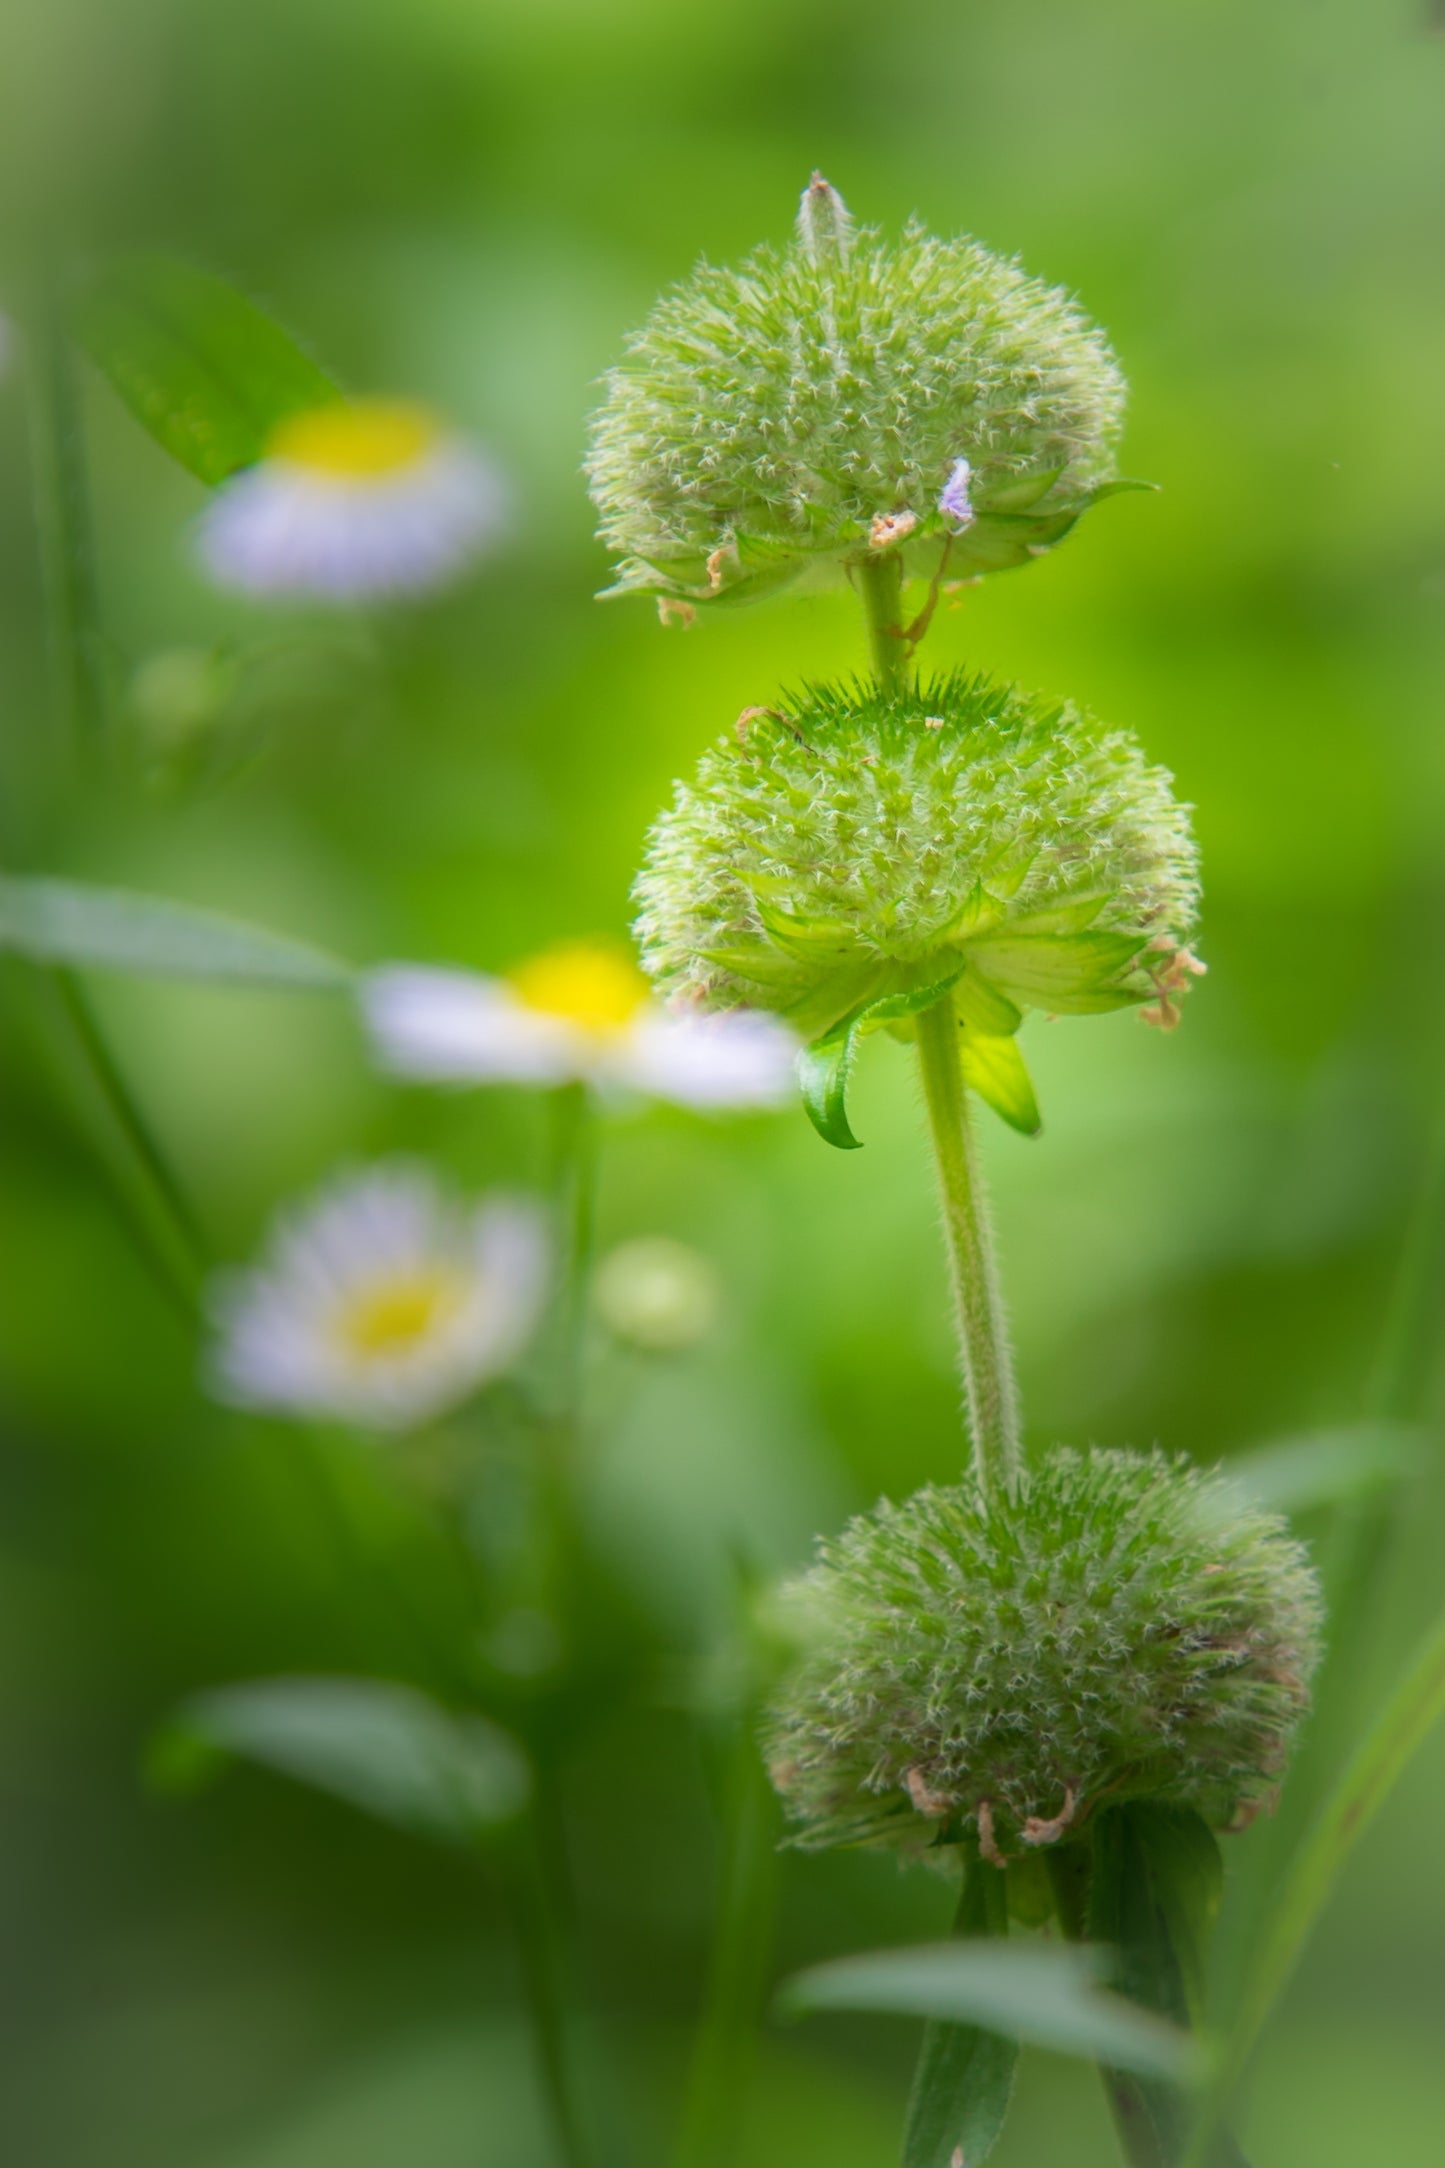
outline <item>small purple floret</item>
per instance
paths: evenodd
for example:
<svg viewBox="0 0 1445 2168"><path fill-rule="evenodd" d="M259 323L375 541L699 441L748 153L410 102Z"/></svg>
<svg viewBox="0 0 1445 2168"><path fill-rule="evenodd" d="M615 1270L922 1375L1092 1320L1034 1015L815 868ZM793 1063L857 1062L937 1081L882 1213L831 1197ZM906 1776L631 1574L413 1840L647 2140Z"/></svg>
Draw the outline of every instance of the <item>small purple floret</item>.
<svg viewBox="0 0 1445 2168"><path fill-rule="evenodd" d="M971 470L968 460L960 458L955 464L938 501L938 510L955 523L956 528L961 529L971 523L975 516L969 493Z"/></svg>

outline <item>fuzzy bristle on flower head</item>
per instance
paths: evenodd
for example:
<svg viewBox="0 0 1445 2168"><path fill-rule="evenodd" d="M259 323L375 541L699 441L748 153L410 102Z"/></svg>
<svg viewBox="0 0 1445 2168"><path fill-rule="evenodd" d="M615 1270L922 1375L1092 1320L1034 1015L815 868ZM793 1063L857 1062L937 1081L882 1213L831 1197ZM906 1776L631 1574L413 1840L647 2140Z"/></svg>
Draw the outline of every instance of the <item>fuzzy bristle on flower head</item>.
<svg viewBox="0 0 1445 2168"><path fill-rule="evenodd" d="M1308 1682L1318 1657L1319 1589L1301 1546L1226 1479L1156 1453L1057 1451L1023 1479L1016 1493L986 1500L973 1485L930 1489L857 1518L784 1596L801 1654L773 1700L765 1738L772 1776L805 1845L894 1844L911 1851L974 1836L1002 1856L1065 1838L1103 1801L1145 1798L1193 1808L1217 1829L1241 1825L1277 1788L1308 1701Z"/></svg>
<svg viewBox="0 0 1445 2168"><path fill-rule="evenodd" d="M817 175L804 195L795 242L784 249L761 248L735 269L703 265L659 302L608 381L608 396L594 423L588 473L604 540L621 558L616 591L642 590L699 604L756 599L801 579L824 583L881 546L901 549L908 570L932 575L947 544L949 568L961 576L1024 564L1059 541L1086 507L1111 488L1126 387L1105 338L1067 297L971 239L937 240L915 223L891 246L875 230L855 230L837 193ZM939 501L962 469L971 478L966 522Z"/></svg>
<svg viewBox="0 0 1445 2168"><path fill-rule="evenodd" d="M862 684L810 687L784 710L759 710L709 751L652 830L636 889L643 960L665 991L720 1005L743 1001L777 1010L809 1037L861 1005L949 987L963 1023L991 1037L1013 1033L1025 1008L1078 1014L1171 997L1193 966L1180 961L1197 906L1196 856L1186 810L1128 732L1108 731L1084 712L975 675L952 673L888 696Z"/></svg>

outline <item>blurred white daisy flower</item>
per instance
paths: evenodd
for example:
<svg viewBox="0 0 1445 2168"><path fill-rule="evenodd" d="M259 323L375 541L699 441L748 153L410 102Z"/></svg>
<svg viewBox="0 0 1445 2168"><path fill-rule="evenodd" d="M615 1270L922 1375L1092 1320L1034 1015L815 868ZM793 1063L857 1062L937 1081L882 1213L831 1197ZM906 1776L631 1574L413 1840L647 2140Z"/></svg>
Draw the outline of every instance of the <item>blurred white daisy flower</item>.
<svg viewBox="0 0 1445 2168"><path fill-rule="evenodd" d="M547 1244L540 1209L516 1199L493 1197L473 1206L446 1196L426 1167L401 1159L347 1174L330 1183L309 1205L283 1215L258 1266L218 1277L210 1304L216 1334L209 1371L218 1398L302 1417L338 1418L380 1430L406 1430L444 1411L513 1363L538 1323L546 1293Z"/></svg>
<svg viewBox="0 0 1445 2168"><path fill-rule="evenodd" d="M791 1094L798 1041L778 1018L745 1009L713 1014L663 1007L625 948L605 941L569 942L541 953L500 978L449 968L397 965L371 973L362 991L363 1012L380 1065L408 1079L455 1083L514 1082L548 1086L580 1081L600 1087L622 1087L696 1108L763 1107L783 1104Z"/></svg>
<svg viewBox="0 0 1445 2168"><path fill-rule="evenodd" d="M219 584L254 594L307 594L336 599L428 591L444 583L503 530L507 496L498 474L478 450L418 404L349 400L292 415L273 431L262 459L221 485L199 524L199 551L205 567Z"/></svg>

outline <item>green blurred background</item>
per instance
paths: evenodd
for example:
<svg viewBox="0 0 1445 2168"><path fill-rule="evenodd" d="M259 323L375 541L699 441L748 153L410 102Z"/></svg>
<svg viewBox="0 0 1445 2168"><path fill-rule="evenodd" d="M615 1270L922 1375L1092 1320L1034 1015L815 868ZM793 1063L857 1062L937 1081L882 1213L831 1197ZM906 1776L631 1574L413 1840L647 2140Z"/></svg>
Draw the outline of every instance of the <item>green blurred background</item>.
<svg viewBox="0 0 1445 2168"><path fill-rule="evenodd" d="M1028 1029L1046 1134L987 1136L1032 1439L1168 1444L1208 1459L1359 1416L1440 1089L1445 819L1445 42L1425 0L758 0L681 11L658 0L258 0L225 8L173 0L9 0L0 23L0 278L22 292L38 257L160 244L223 270L269 304L352 387L433 398L491 444L517 494L515 546L442 604L369 620L237 607L203 588L185 550L201 493L88 381L102 588L123 752L103 782L65 783L50 728L22 374L0 385L0 844L6 860L213 903L344 950L504 965L551 937L622 928L648 818L711 735L787 681L860 663L860 632L846 595L664 632L647 604L595 605L605 574L577 467L596 379L662 282L786 232L798 189L819 165L865 219L968 230L1076 291L1113 334L1134 388L1124 467L1164 488L1101 508L1053 558L967 594L932 634L930 660L984 663L1133 726L1199 810L1210 974L1172 1039L1125 1017ZM138 1775L144 1740L179 1695L213 1681L287 1669L417 1672L415 1654L368 1574L337 1552L297 1435L210 1410L195 1387L197 1351L125 1246L95 1173L110 1144L41 985L13 963L0 974L0 1909L5 2159L21 2168L530 2168L544 2161L505 1922L484 1881L281 1781L242 1773L191 1807L153 1798ZM693 1354L650 1363L601 1351L584 1484L605 1675L573 1705L563 1780L604 2064L653 2161L675 2104L715 1891L716 1814L686 1686L723 1619L731 1553L783 1565L850 1510L957 1468L956 1393L920 1121L902 1051L873 1043L857 1084L858 1155L828 1153L797 1115L715 1125L661 1110L614 1121L603 1170L603 1242L662 1230L700 1246L722 1275L723 1320ZM246 1257L277 1204L343 1161L398 1147L436 1151L461 1180L542 1178L544 1123L519 1094L429 1098L375 1081L347 1015L319 1000L102 984L96 1001L223 1257ZM1266 2044L1243 2121L1255 2168L1438 2160L1445 2117L1445 1740L1435 1741L1368 1839ZM859 2019L768 2030L748 2114L748 2168L877 2168L894 2157L913 2030ZM948 1893L879 1859L783 1857L777 1966L942 1931ZM1441 1597L1445 1451L1413 1483L1371 1630L1366 1696ZM1091 2073L1030 2056L1001 2168L1114 2157ZM143 675L158 655L222 642L243 658L224 729L188 763L158 741ZM422 1515L380 1540L445 1622ZM1230 1842L1236 1870L1269 1830Z"/></svg>

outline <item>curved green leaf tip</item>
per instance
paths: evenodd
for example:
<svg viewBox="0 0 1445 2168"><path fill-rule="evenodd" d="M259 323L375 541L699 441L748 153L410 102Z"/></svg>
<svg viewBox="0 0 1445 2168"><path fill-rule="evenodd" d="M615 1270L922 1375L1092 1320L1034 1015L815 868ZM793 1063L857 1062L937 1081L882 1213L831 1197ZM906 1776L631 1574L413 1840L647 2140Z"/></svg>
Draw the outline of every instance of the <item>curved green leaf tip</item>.
<svg viewBox="0 0 1445 2168"><path fill-rule="evenodd" d="M864 1033L888 1024L903 1024L950 994L964 972L961 964L945 977L901 994L893 994L861 1003L812 1041L798 1057L798 1072L804 1107L818 1134L837 1149L861 1148L847 1117L846 1090L859 1039ZM976 1030L961 1018L961 1059L966 1083L1010 1125L1024 1135L1037 1135L1042 1121L1028 1071L1011 1031L1016 1027L1020 1012L1003 1002L1014 1021L1003 1033Z"/></svg>

